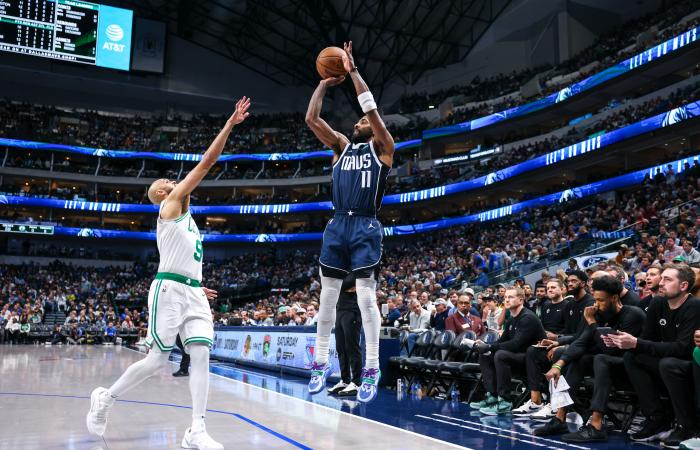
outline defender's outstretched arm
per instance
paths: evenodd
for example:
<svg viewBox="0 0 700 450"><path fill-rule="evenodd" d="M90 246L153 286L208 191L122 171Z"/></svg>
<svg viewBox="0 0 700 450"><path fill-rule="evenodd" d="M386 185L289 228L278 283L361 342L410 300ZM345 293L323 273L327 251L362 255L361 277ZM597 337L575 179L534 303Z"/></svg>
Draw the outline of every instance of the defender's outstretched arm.
<svg viewBox="0 0 700 450"><path fill-rule="evenodd" d="M207 150L203 155L201 160L173 190L169 195L168 199L182 200L196 188L215 164L219 158L230 133L234 126L244 121L249 115L248 110L250 106L250 99L244 96L236 104L236 109Z"/></svg>

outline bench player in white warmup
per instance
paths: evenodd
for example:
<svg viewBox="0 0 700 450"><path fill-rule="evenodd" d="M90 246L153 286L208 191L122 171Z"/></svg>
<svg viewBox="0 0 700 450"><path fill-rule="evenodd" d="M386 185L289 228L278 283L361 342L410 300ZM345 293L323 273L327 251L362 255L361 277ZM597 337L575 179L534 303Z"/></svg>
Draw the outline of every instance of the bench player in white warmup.
<svg viewBox="0 0 700 450"><path fill-rule="evenodd" d="M86 420L89 432L102 437L105 431L108 411L118 397L156 373L167 364L169 356L179 333L191 359L189 386L192 398L192 426L188 428L182 441L182 447L203 450L223 449L222 445L211 438L206 431L204 422L209 386L209 350L213 337L213 323L207 296L201 286L203 249L200 233L189 211L190 194L200 183L219 158L232 128L247 118L250 99L244 97L236 103L236 109L195 168L179 183L165 179L156 180L149 188L148 195L151 202L160 206L157 224L157 244L160 256L158 272L150 288L148 301L149 315L149 327L146 343L151 349L145 358L131 365L110 388L97 387L91 394L91 407Z"/></svg>

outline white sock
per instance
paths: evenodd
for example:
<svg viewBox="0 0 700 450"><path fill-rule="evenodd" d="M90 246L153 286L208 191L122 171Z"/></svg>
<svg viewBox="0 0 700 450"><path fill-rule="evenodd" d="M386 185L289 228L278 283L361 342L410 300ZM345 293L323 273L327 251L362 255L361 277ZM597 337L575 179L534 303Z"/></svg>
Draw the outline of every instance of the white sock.
<svg viewBox="0 0 700 450"><path fill-rule="evenodd" d="M209 386L209 350L207 346L195 343L187 345L187 352L190 356L191 360L189 386L192 399L192 426L191 428L193 432L203 431L205 427L204 417L205 417Z"/></svg>
<svg viewBox="0 0 700 450"><path fill-rule="evenodd" d="M356 281L356 287L358 302L361 314L366 346L365 350L366 354L365 367L370 368L379 368L379 359L378 352L381 323L381 317L376 302L376 281L372 278L358 278Z"/></svg>
<svg viewBox="0 0 700 450"><path fill-rule="evenodd" d="M154 348L148 354L145 358L129 366L119 379L108 389L110 397L115 398L119 397L129 390L141 383L167 365L169 356L169 352L162 352Z"/></svg>
<svg viewBox="0 0 700 450"><path fill-rule="evenodd" d="M317 337L315 353L315 363L324 364L328 361L330 337L331 330L335 324L336 314L336 308L343 280L334 278L326 277L321 275L321 289L319 310L317 314L318 318L317 323Z"/></svg>

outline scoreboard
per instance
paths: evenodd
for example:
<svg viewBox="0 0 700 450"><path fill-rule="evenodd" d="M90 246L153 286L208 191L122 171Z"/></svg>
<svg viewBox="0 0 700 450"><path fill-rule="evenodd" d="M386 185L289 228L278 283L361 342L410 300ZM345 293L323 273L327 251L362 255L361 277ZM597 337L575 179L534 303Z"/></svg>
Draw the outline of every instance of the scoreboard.
<svg viewBox="0 0 700 450"><path fill-rule="evenodd" d="M46 225L19 224L13 223L0 223L0 232L11 233L29 234L54 235L54 226Z"/></svg>
<svg viewBox="0 0 700 450"><path fill-rule="evenodd" d="M18 53L123 70L129 70L130 64L133 11L77 0L0 0L0 51L4 51Z"/></svg>

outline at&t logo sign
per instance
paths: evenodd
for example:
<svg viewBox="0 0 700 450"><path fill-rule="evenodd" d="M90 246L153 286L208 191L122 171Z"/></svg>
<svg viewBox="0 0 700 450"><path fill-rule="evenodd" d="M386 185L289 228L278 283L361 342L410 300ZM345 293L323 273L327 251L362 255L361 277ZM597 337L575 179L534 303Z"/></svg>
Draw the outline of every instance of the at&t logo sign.
<svg viewBox="0 0 700 450"><path fill-rule="evenodd" d="M124 38L124 31L118 24L112 24L107 27L105 32L109 41L103 44L103 49L123 53L126 45L117 43Z"/></svg>

